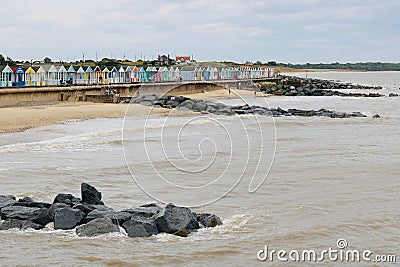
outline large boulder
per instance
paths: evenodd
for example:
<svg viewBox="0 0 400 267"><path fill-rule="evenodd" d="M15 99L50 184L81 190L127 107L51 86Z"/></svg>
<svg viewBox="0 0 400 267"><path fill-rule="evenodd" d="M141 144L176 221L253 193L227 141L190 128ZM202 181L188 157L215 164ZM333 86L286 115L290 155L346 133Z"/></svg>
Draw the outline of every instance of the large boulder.
<svg viewBox="0 0 400 267"><path fill-rule="evenodd" d="M214 227L219 226L223 224L220 218L217 216L213 214L204 213L202 214L197 214L196 219L197 217L197 221L201 223L204 227Z"/></svg>
<svg viewBox="0 0 400 267"><path fill-rule="evenodd" d="M102 218L112 218L112 217L115 213L115 211L111 208L104 206L97 206L97 208L88 213L85 219L85 222L89 222L95 219Z"/></svg>
<svg viewBox="0 0 400 267"><path fill-rule="evenodd" d="M18 229L23 230L30 229L39 230L44 228L44 226L33 222L32 221L15 219L11 219L4 221L0 226L0 231L12 229Z"/></svg>
<svg viewBox="0 0 400 267"><path fill-rule="evenodd" d="M54 229L68 230L73 229L80 224L82 220L84 217L84 213L77 209L67 208L60 208L62 209L57 209L55 210L54 219Z"/></svg>
<svg viewBox="0 0 400 267"><path fill-rule="evenodd" d="M15 202L16 204L16 200L15 196L9 195L0 195L0 210L5 207L13 205Z"/></svg>
<svg viewBox="0 0 400 267"><path fill-rule="evenodd" d="M111 219L107 218L99 218L94 220L93 220L86 224L77 227L76 230L77 235L80 236L93 237L98 235L116 232L119 232L119 227L113 223Z"/></svg>
<svg viewBox="0 0 400 267"><path fill-rule="evenodd" d="M54 218L55 212L57 209L65 208L67 208L71 207L67 204L63 203L54 203L56 204L52 204L48 210L48 216L52 222L53 220L54 222Z"/></svg>
<svg viewBox="0 0 400 267"><path fill-rule="evenodd" d="M178 207L172 204L169 204L156 216L155 221L159 232L164 232L173 234L174 233L181 229L194 230L199 228L199 224L195 216L189 208L182 207Z"/></svg>
<svg viewBox="0 0 400 267"><path fill-rule="evenodd" d="M68 204L66 205L72 206L81 202L81 199L80 199L76 197L71 194L58 194L55 198L53 202L53 204L57 203L61 203Z"/></svg>
<svg viewBox="0 0 400 267"><path fill-rule="evenodd" d="M31 221L33 222L44 226L50 222L51 220L48 215L48 209L44 208L22 207L24 206L11 206L1 209L1 218L4 220L12 219L25 220Z"/></svg>
<svg viewBox="0 0 400 267"><path fill-rule="evenodd" d="M133 217L132 219L124 223L122 226L126 231L129 237L148 237L153 235L157 235L159 232L156 224L154 220L150 219L143 218L137 217Z"/></svg>
<svg viewBox="0 0 400 267"><path fill-rule="evenodd" d="M102 197L102 194L94 187L86 183L82 183L81 186L81 191L82 203L90 204L95 205L103 205L105 204L101 201Z"/></svg>

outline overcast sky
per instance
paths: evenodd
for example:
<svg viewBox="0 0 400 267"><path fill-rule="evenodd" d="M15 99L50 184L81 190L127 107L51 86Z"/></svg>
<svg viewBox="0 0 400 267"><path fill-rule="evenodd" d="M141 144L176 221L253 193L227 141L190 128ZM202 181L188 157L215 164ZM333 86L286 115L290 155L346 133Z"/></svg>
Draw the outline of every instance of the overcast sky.
<svg viewBox="0 0 400 267"><path fill-rule="evenodd" d="M2 1L0 7L0 53L19 60L40 60L47 56L55 60L66 60L81 59L84 52L86 59L94 58L110 57L134 59L142 54L148 59L160 54L183 55L193 55L198 61L213 60L254 61L259 60L264 62L273 60L286 63L353 62L367 61L400 62L400 0L274 0L187 0L154 0L150 1L122 0L69 0L65 1L43 0L33 1Z"/></svg>

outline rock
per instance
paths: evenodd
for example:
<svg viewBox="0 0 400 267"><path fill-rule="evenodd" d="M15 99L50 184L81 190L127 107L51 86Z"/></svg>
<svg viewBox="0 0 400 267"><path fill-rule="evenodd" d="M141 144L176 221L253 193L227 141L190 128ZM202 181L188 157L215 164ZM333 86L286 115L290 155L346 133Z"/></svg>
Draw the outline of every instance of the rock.
<svg viewBox="0 0 400 267"><path fill-rule="evenodd" d="M73 229L80 224L82 220L84 217L84 213L77 209L67 208L60 208L62 209L57 209L55 210L54 219L54 229L68 230Z"/></svg>
<svg viewBox="0 0 400 267"><path fill-rule="evenodd" d="M97 208L88 213L85 219L85 222L89 222L95 219L102 218L112 218L112 217L115 213L115 211L111 208L104 206L98 206Z"/></svg>
<svg viewBox="0 0 400 267"><path fill-rule="evenodd" d="M39 230L44 228L44 226L33 222L32 221L15 219L11 219L4 221L0 226L0 231L14 229L18 229L23 230L30 229Z"/></svg>
<svg viewBox="0 0 400 267"><path fill-rule="evenodd" d="M64 203L54 203L56 204L52 204L48 210L48 216L51 221L55 221L54 220L55 211L58 209L65 208L69 208L70 206Z"/></svg>
<svg viewBox="0 0 400 267"><path fill-rule="evenodd" d="M111 219L107 218L100 218L93 220L88 223L84 225L78 226L76 229L76 233L78 236L93 237L99 235L116 232L120 232L118 226L113 223Z"/></svg>
<svg viewBox="0 0 400 267"><path fill-rule="evenodd" d="M374 118L381 118L379 114L375 114L371 117Z"/></svg>
<svg viewBox="0 0 400 267"><path fill-rule="evenodd" d="M101 201L102 197L101 192L97 191L97 189L89 184L83 183L81 185L81 191L82 203L90 204L95 205L103 205L105 204Z"/></svg>
<svg viewBox="0 0 400 267"><path fill-rule="evenodd" d="M124 223L122 226L126 231L129 237L148 237L153 235L157 235L159 232L158 228L154 220L150 219L140 218L132 218L132 219Z"/></svg>
<svg viewBox="0 0 400 267"><path fill-rule="evenodd" d="M187 237L190 233L191 232L185 229L180 229L174 233L173 234L173 235L181 237Z"/></svg>
<svg viewBox="0 0 400 267"><path fill-rule="evenodd" d="M394 93L390 93L389 96L390 97L398 97L399 95Z"/></svg>
<svg viewBox="0 0 400 267"><path fill-rule="evenodd" d="M132 215L141 217L148 218L152 217L160 213L163 209L163 208L155 204L150 204L146 205L143 205L137 208L133 208L122 210L122 212L126 212L132 214Z"/></svg>
<svg viewBox="0 0 400 267"><path fill-rule="evenodd" d="M58 194L55 198L53 202L53 204L58 203L64 203L68 205L72 206L81 202L81 199L77 198L71 194Z"/></svg>
<svg viewBox="0 0 400 267"><path fill-rule="evenodd" d="M199 228L199 225L194 215L189 208L181 207L177 207L172 204L168 204L162 211L161 213L156 216L155 220L158 230L161 232L171 233L172 234L181 229L194 230Z"/></svg>
<svg viewBox="0 0 400 267"><path fill-rule="evenodd" d="M113 223L120 226L131 219L133 215L132 214L127 212L120 211L115 213L110 217Z"/></svg>
<svg viewBox="0 0 400 267"><path fill-rule="evenodd" d="M220 218L217 216L213 214L204 213L202 214L197 214L196 219L205 227L214 227L218 226L223 225L223 224Z"/></svg>
<svg viewBox="0 0 400 267"><path fill-rule="evenodd" d="M24 197L24 198L17 200L19 201L12 205L15 206L28 207L37 208L46 208L46 209L50 208L51 204L50 203L38 202L33 201L32 198L28 197Z"/></svg>
<svg viewBox="0 0 400 267"><path fill-rule="evenodd" d="M12 219L25 220L31 221L33 222L44 226L50 222L51 222L51 220L48 215L48 209L44 208L22 207L24 206L10 206L2 209L1 210L1 218L4 220Z"/></svg>
<svg viewBox="0 0 400 267"><path fill-rule="evenodd" d="M16 204L16 197L11 195L0 195L0 210L5 207L6 207L13 205L15 202Z"/></svg>
<svg viewBox="0 0 400 267"><path fill-rule="evenodd" d="M80 210L86 215L92 211L96 209L97 206L102 206L100 205L90 205L79 203L81 204L77 204L73 206L73 209L78 209Z"/></svg>

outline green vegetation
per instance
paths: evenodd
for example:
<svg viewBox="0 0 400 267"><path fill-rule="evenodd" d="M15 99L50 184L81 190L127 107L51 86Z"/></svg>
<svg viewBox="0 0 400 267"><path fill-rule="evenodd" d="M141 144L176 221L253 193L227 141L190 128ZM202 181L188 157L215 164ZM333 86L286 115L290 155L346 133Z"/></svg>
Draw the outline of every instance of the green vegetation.
<svg viewBox="0 0 400 267"><path fill-rule="evenodd" d="M276 63L276 66L283 67L298 69L323 69L323 70L327 69L350 70L374 71L400 71L400 63L386 63L376 62L354 63L341 63L337 62L328 64L324 63L315 64L305 63L307 64Z"/></svg>
<svg viewBox="0 0 400 267"><path fill-rule="evenodd" d="M7 65L12 66L16 66L16 64L10 57L4 58L4 57L1 53L0 56L0 66L5 66Z"/></svg>

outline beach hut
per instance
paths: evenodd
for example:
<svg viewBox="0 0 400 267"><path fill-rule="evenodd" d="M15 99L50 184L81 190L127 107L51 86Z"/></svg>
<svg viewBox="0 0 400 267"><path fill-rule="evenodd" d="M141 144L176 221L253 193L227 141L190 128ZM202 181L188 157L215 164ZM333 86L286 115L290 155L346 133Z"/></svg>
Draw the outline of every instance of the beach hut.
<svg viewBox="0 0 400 267"><path fill-rule="evenodd" d="M92 67L91 66L87 66L89 67L86 67L85 72L86 84L95 84L97 81L96 76Z"/></svg>
<svg viewBox="0 0 400 267"><path fill-rule="evenodd" d="M174 75L173 79L174 81L178 81L182 80L181 75L181 74L180 70L177 66L174 71Z"/></svg>
<svg viewBox="0 0 400 267"><path fill-rule="evenodd" d="M131 83L132 72L132 68L129 66L128 65L125 69L125 72L124 83Z"/></svg>
<svg viewBox="0 0 400 267"><path fill-rule="evenodd" d="M131 82L139 82L140 76L140 72L139 68L138 68L135 66L131 68Z"/></svg>
<svg viewBox="0 0 400 267"><path fill-rule="evenodd" d="M76 72L75 68L71 65L68 69L66 75L66 83L72 85L72 84L76 84Z"/></svg>
<svg viewBox="0 0 400 267"><path fill-rule="evenodd" d="M67 69L63 66L58 66L56 67L57 71L57 76L58 74L57 79L58 83L56 83L60 85L66 84L67 76Z"/></svg>
<svg viewBox="0 0 400 267"><path fill-rule="evenodd" d="M117 83L118 75L118 71L116 67L115 66L111 68L110 67L110 72L108 73L109 81L109 82L113 84Z"/></svg>
<svg viewBox="0 0 400 267"><path fill-rule="evenodd" d="M167 67L163 67L162 77L162 81L169 81L169 71Z"/></svg>
<svg viewBox="0 0 400 267"><path fill-rule="evenodd" d="M36 72L37 79L35 85L38 86L45 86L47 83L47 72L44 66L40 66Z"/></svg>
<svg viewBox="0 0 400 267"><path fill-rule="evenodd" d="M17 87L21 87L25 86L25 78L24 80L25 73L22 66L14 66L10 68L14 71L14 76L12 86Z"/></svg>
<svg viewBox="0 0 400 267"><path fill-rule="evenodd" d="M124 66L120 66L120 68L118 70L118 81L116 82L121 83L125 83L125 78L126 70L122 67Z"/></svg>
<svg viewBox="0 0 400 267"><path fill-rule="evenodd" d="M95 82L93 83L97 84L101 84L102 83L101 80L102 72L100 67L98 66L96 66L93 71L94 73L94 80Z"/></svg>
<svg viewBox="0 0 400 267"><path fill-rule="evenodd" d="M78 66L77 75L76 84L81 85L85 84L86 82L85 75L85 71L81 65L79 68Z"/></svg>
<svg viewBox="0 0 400 267"><path fill-rule="evenodd" d="M147 75L146 71L144 67L141 67L139 70L139 81L142 82L146 82L147 80Z"/></svg>
<svg viewBox="0 0 400 267"><path fill-rule="evenodd" d="M108 67L104 66L103 68L102 66L102 74L101 78L102 84L108 84L110 83L109 74L110 71L109 71Z"/></svg>
<svg viewBox="0 0 400 267"><path fill-rule="evenodd" d="M36 83L37 77L36 70L32 67L28 67L25 71L25 86L35 86L35 81Z"/></svg>
<svg viewBox="0 0 400 267"><path fill-rule="evenodd" d="M11 87L12 85L13 76L14 72L11 68L11 67L7 65L7 66L2 69L1 73L1 77L0 86L3 87Z"/></svg>
<svg viewBox="0 0 400 267"><path fill-rule="evenodd" d="M181 71L180 76L183 81L191 81L195 80L195 67L193 66L185 66L181 68Z"/></svg>
<svg viewBox="0 0 400 267"><path fill-rule="evenodd" d="M58 83L58 72L57 68L53 65L47 65L42 67L47 71L47 79L46 84L49 85L57 85Z"/></svg>

